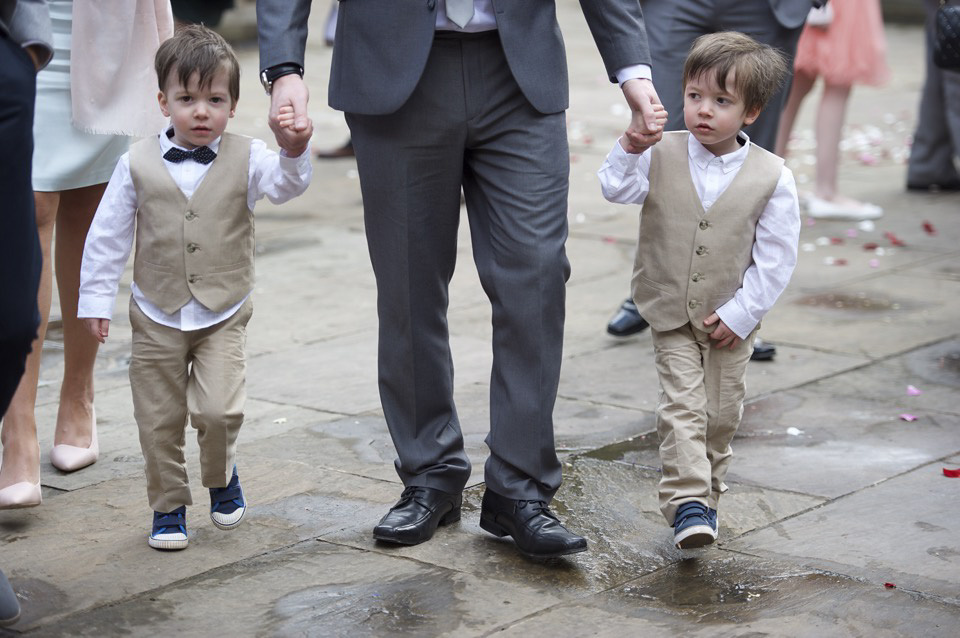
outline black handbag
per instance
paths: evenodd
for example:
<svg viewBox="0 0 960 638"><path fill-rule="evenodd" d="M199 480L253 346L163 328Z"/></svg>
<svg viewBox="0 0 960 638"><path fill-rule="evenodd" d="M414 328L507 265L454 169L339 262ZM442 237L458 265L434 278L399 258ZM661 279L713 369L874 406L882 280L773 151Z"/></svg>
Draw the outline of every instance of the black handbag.
<svg viewBox="0 0 960 638"><path fill-rule="evenodd" d="M934 63L941 69L960 71L960 5L948 5L945 0L940 0L940 5L935 16L935 30L933 42L933 55Z"/></svg>

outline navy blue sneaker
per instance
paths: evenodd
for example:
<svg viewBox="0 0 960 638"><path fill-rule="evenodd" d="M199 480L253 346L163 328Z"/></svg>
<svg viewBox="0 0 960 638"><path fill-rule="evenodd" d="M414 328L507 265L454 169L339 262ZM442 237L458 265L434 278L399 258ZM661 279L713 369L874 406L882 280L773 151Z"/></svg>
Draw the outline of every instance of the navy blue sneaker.
<svg viewBox="0 0 960 638"><path fill-rule="evenodd" d="M186 507L182 506L168 513L154 512L152 531L148 539L148 543L152 548L167 550L181 550L186 548L188 544L188 538L185 517Z"/></svg>
<svg viewBox="0 0 960 638"><path fill-rule="evenodd" d="M677 510L674 523L674 543L678 549L689 549L702 547L713 543L716 538L716 531L708 518L707 507L697 502L688 502L681 505Z"/></svg>
<svg viewBox="0 0 960 638"><path fill-rule="evenodd" d="M223 488L210 488L211 508L211 519L215 526L223 530L229 530L235 528L241 521L245 513L246 506L242 489L238 477L236 466L234 466L232 476L228 485Z"/></svg>
<svg viewBox="0 0 960 638"><path fill-rule="evenodd" d="M717 509L709 508L707 512L707 518L708 522L712 528L714 533L714 537L716 538L718 534L718 514Z"/></svg>

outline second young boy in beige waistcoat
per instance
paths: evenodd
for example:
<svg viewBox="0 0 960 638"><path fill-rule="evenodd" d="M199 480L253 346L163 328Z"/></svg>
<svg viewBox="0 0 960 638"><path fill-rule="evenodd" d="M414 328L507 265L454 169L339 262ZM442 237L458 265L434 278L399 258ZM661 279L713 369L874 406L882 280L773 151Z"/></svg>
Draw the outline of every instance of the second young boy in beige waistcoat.
<svg viewBox="0 0 960 638"><path fill-rule="evenodd" d="M136 248L130 309L133 345L129 374L146 473L148 499L154 514L148 545L158 549L184 549L187 545L186 506L192 504L183 449L187 417L198 432L202 484L210 490L212 523L222 530L239 525L247 506L236 470L236 440L244 418L246 326L252 314L251 294L254 278L254 204L264 196L279 204L305 192L312 172L308 147L283 149L281 155L268 149L262 141L224 132L239 97L239 64L231 48L218 34L201 26L189 26L161 45L156 56L160 108L172 124L157 136L138 142L119 160L88 233L82 262L79 313L94 336L103 342L108 334L119 281L135 239Z"/></svg>
<svg viewBox="0 0 960 638"><path fill-rule="evenodd" d="M782 159L751 143L741 129L754 121L784 78L786 65L778 52L740 33L723 32L704 36L695 41L684 67L684 119L688 131L666 133L654 147L637 147L625 135L611 151L599 173L605 198L618 203L643 203L632 291L639 313L650 323L661 390L657 413L662 475L659 487L660 510L673 528L675 546L685 549L711 544L717 537L717 508L732 453L730 444L742 417L746 368L759 322L787 286L796 262L800 223L795 181Z"/></svg>

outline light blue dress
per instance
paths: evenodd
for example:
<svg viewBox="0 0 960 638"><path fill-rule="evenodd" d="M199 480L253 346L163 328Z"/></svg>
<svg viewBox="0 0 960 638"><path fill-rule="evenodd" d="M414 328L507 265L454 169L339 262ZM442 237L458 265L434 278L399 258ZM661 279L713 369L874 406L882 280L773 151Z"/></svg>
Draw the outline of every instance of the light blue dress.
<svg viewBox="0 0 960 638"><path fill-rule="evenodd" d="M81 131L71 124L70 66L72 0L49 0L54 40L54 55L50 64L38 74L35 122L34 123L33 190L46 192L67 190L108 182L120 156L128 150L131 138L126 136L92 134Z"/></svg>

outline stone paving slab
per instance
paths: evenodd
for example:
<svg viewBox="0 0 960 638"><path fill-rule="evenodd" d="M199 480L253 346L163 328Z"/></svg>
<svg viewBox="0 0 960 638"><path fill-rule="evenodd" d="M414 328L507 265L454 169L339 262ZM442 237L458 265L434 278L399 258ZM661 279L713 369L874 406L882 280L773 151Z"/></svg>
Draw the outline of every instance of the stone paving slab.
<svg viewBox="0 0 960 638"><path fill-rule="evenodd" d="M957 578L960 573L960 539L955 532L960 526L960 510L952 506L960 494L960 481L942 476L941 467L958 467L960 455L939 462L928 464L793 518L787 519L728 543L728 548L752 554L788 560L794 564L841 573L873 583L893 582L900 589L936 597L955 606L954 611L960 619L960 589Z"/></svg>
<svg viewBox="0 0 960 638"><path fill-rule="evenodd" d="M451 569L495 578L539 589L547 588L568 599L605 590L679 560L685 555L672 546L672 533L659 512L656 500L658 473L596 459L577 457L564 464L565 481L552 506L568 526L586 536L591 547L588 552L559 559L540 561L523 558L508 539L498 539L479 528L481 488L469 489L464 496L463 519L457 524L440 529L431 542L411 547L398 547L376 542L370 537L371 523L323 535L324 540L394 556L400 556ZM822 499L753 487L745 487L726 501L721 526L722 534L732 538L818 505Z"/></svg>
<svg viewBox="0 0 960 638"><path fill-rule="evenodd" d="M380 636L480 636L504 623L510 623L555 604L561 599L548 590L532 590L487 577L477 576L400 558L386 559L381 555L315 541L309 541L270 554L244 559L144 594L114 606L76 615L58 627L62 635L95 636L120 633L133 636L182 633L186 635L334 636L351 637ZM207 595L212 591L229 591L232 595L211 609Z"/></svg>
<svg viewBox="0 0 960 638"><path fill-rule="evenodd" d="M193 464L191 478L195 504L186 513L191 546L183 552L160 552L147 546L146 539L152 521L142 477L117 478L52 500L40 508L6 512L0 522L0 541L4 543L3 567L9 578L24 583L25 617L17 626L21 630L54 621L74 612L128 598L248 557L256 556L377 518L396 495L393 485L338 472L315 468L301 462L265 459L249 454L241 472L250 508L242 527L227 533L216 529L208 518L209 499Z"/></svg>
<svg viewBox="0 0 960 638"><path fill-rule="evenodd" d="M893 638L903 636L953 637L960 614L956 607L896 589L888 590L880 583L860 581L830 572L799 568L786 561L763 560L727 552L715 552L688 559L605 592L565 605L558 605L504 628L497 636L553 637L560 627L565 635L585 635L615 638L631 635L675 635L677 625L683 625L683 635L710 637L723 636L844 637L862 635Z"/></svg>

